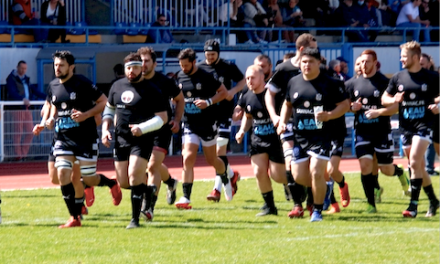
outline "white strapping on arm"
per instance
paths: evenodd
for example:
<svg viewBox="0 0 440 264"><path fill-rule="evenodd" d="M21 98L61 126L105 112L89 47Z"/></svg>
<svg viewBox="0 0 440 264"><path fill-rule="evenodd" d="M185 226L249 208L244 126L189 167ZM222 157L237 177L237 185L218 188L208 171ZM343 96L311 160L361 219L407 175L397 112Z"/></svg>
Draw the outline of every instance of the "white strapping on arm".
<svg viewBox="0 0 440 264"><path fill-rule="evenodd" d="M113 121L115 113L115 107L110 105L110 104L107 103L104 109L103 114L103 118L102 118L103 120L107 119L111 119Z"/></svg>
<svg viewBox="0 0 440 264"><path fill-rule="evenodd" d="M161 117L157 116L154 117L146 121L139 124L138 126L141 130L143 135L144 134L160 129L163 125L164 123Z"/></svg>

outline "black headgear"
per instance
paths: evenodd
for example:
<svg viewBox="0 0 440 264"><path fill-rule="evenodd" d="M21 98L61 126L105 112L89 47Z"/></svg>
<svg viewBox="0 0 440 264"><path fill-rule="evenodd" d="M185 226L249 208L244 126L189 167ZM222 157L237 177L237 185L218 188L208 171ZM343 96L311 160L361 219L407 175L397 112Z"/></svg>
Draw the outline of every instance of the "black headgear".
<svg viewBox="0 0 440 264"><path fill-rule="evenodd" d="M220 53L220 43L213 39L210 39L205 42L204 49L205 53L207 51L214 51L218 53Z"/></svg>

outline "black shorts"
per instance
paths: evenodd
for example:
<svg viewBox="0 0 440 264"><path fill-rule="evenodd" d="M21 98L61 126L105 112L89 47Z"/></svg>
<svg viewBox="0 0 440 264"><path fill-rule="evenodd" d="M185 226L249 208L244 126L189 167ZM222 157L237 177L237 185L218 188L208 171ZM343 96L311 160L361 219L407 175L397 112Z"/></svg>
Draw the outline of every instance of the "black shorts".
<svg viewBox="0 0 440 264"><path fill-rule="evenodd" d="M98 144L98 140L94 143L78 145L71 142L67 142L56 140L53 147L53 154L55 157L62 156L75 156L77 160L92 161L97 161L98 156L99 152Z"/></svg>
<svg viewBox="0 0 440 264"><path fill-rule="evenodd" d="M355 141L355 146L356 154L358 159L362 157L373 159L375 153L379 165L393 164L394 144L391 132L387 134L378 134L374 135L370 134L356 134Z"/></svg>
<svg viewBox="0 0 440 264"><path fill-rule="evenodd" d="M146 141L144 141L139 144L130 146L116 147L115 146L114 153L114 160L117 161L128 161L130 156L132 155L136 156L149 160L153 149L153 142L150 140Z"/></svg>
<svg viewBox="0 0 440 264"><path fill-rule="evenodd" d="M154 150L155 150L161 151L167 154L170 144L172 136L171 126L167 124L161 128L161 129L156 132L154 139Z"/></svg>
<svg viewBox="0 0 440 264"><path fill-rule="evenodd" d="M415 131L410 131L402 130L401 135L401 141L404 149L409 148L412 144L412 138L415 136L419 137L421 139L429 142L430 143L432 142L433 132L430 128L426 128L426 129Z"/></svg>
<svg viewBox="0 0 440 264"><path fill-rule="evenodd" d="M300 163L308 160L310 156L329 161L330 159L331 141L329 137L313 136L308 137L296 134L294 136L294 143L292 159L292 163Z"/></svg>
<svg viewBox="0 0 440 264"><path fill-rule="evenodd" d="M345 135L341 135L343 136L336 136L332 137L331 144L331 150L330 154L331 156L335 156L342 157L343 153L343 149L345 140Z"/></svg>
<svg viewBox="0 0 440 264"><path fill-rule="evenodd" d="M217 123L218 125L218 136L220 137L229 139L231 135L231 124L232 120L230 117L226 117L224 118L219 118Z"/></svg>
<svg viewBox="0 0 440 264"><path fill-rule="evenodd" d="M193 134L197 136L203 141L208 142L213 140L217 138L218 128L216 123L211 124L213 125L195 126L185 123L183 125L183 133L182 137L185 138L186 135L190 135Z"/></svg>
<svg viewBox="0 0 440 264"><path fill-rule="evenodd" d="M267 146L263 146L258 144L251 144L251 148L249 154L250 157L254 155L266 153L269 157L269 160L273 162L278 163L284 164L285 163L282 148L280 143L275 144L275 142L273 142Z"/></svg>

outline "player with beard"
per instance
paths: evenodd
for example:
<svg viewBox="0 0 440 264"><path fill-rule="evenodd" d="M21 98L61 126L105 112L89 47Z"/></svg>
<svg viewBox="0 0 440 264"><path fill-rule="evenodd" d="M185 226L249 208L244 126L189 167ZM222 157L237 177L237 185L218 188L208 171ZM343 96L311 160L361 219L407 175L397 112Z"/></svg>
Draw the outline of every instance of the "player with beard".
<svg viewBox="0 0 440 264"><path fill-rule="evenodd" d="M59 226L59 228L65 228L81 226L80 216L83 198L79 199L78 198L71 180L75 176L72 172L73 164L79 162L81 175L85 184L89 186L108 186L113 197L113 204L118 205L122 198L122 194L116 181L101 175L96 175L96 167L98 152L98 135L94 116L102 112L107 98L102 93L99 89L83 76L74 74L75 62L74 56L68 51L58 51L53 55L54 61L54 67L56 79L49 83L47 101L51 103L51 107L49 118L41 121L49 126L53 126L55 122L55 115L58 115L55 126L55 142L53 146L53 153L55 157L55 166L61 187L62 194L70 213L71 217L66 224Z"/></svg>
<svg viewBox="0 0 440 264"><path fill-rule="evenodd" d="M181 71L177 72L177 81L179 86L182 90L185 100L185 107L183 125L182 147L183 165L182 178L183 196L175 204L178 209L191 209L190 200L194 178L194 167L196 160L199 145L202 144L203 152L207 163L215 168L217 177L220 177L224 188L226 200L230 201L233 197L233 191L230 180L227 175L226 166L225 162L216 155L217 132L218 132L216 116L216 104L227 97L227 90L223 84L218 81L210 74L203 70L198 68L196 64L196 55L193 49L188 48L181 51L178 56Z"/></svg>
<svg viewBox="0 0 440 264"><path fill-rule="evenodd" d="M106 147L110 147L110 141L112 137L109 129L115 117L115 147L114 151L116 172L118 181L122 188L131 189L132 219L126 229L138 228L142 201L143 196L152 195L153 189L146 186L146 172L151 154L154 145L155 133L151 133L158 130L168 121L167 110L167 101L158 88L151 81L143 79L142 72L142 61L141 56L137 53L131 53L124 59L125 73L126 77L115 82L109 92L109 97L103 114L102 141Z"/></svg>
<svg viewBox="0 0 440 264"><path fill-rule="evenodd" d="M399 123L401 131L401 139L405 153L409 161L411 185L411 196L410 203L407 209L402 212L403 217L413 218L417 217L419 197L422 185L429 198L431 215L434 214L438 207L438 201L433 190L430 177L425 169L425 165L424 154L431 141L432 126L434 122L434 114L430 109L430 105L435 105L434 99L439 97L439 73L422 68L420 64L421 48L419 43L415 41L411 41L401 45L400 62L401 60L403 70L395 74L391 79L387 89L382 97L382 103L387 106L395 103L399 103Z"/></svg>
<svg viewBox="0 0 440 264"><path fill-rule="evenodd" d="M157 64L156 60L157 56L154 50L150 47L143 47L137 50L142 60L142 72L144 79L149 80L157 86L168 101L172 101L175 105L175 110L174 115L169 102L167 105L167 114L169 118L169 122L162 127L155 135L153 151L149 160L147 173L149 174L148 183L149 193L144 198L143 208L141 210L142 216L148 221L152 221L155 204L157 200L157 196L160 188L161 180L168 186L166 198L168 204L174 204L176 197L176 189L178 184L178 180L172 178L167 168L163 162L168 151L169 145L171 141L172 133L178 133L180 128L180 123L184 109L184 98L182 92L177 86L174 80L171 79L159 72L155 71Z"/></svg>
<svg viewBox="0 0 440 264"><path fill-rule="evenodd" d="M368 203L367 213L377 213L375 201L375 189L378 185L377 171L373 171L375 162L383 174L389 176L396 176L400 182L404 194L409 195L408 188L409 181L402 168L393 164L394 144L391 133L390 116L396 112L397 108L397 103L389 106L385 108L381 102L381 97L388 85L389 81L384 75L377 71L377 56L374 50L367 49L362 52L360 58L360 63L362 74L357 78L353 78L346 82L346 87L351 99L351 110L355 115L355 142L356 154L360 164L361 170L361 180ZM376 157L377 161L373 158Z"/></svg>
<svg viewBox="0 0 440 264"><path fill-rule="evenodd" d="M284 176L284 159L282 155L281 143L265 106L264 96L267 91L265 88L264 75L262 68L256 65L248 66L246 73L246 80L249 90L242 98L242 102L246 113L242 119L241 126L236 135L236 141L240 144L245 134L250 128L250 124L252 124L251 146L250 154L252 166L261 193L265 202L265 207L255 216L277 215L278 212L274 202L274 198L272 186L269 176L278 183L287 184L287 180Z"/></svg>
<svg viewBox="0 0 440 264"><path fill-rule="evenodd" d="M237 66L219 57L220 49L220 45L215 39L210 39L205 42L204 50L205 54L205 60L197 64L199 68L213 75L214 78L222 83L228 91L228 94L225 100L220 101L217 106L218 129L217 146L217 154L223 161L226 164L228 176L230 179L234 194L237 192L237 182L240 178L239 173L231 168L226 154L230 136L231 136L231 118L234 108L234 96L243 89L245 82L244 76ZM214 187L211 193L206 198L211 201L219 202L221 196L222 182L220 177L216 177ZM232 86L233 82L237 83L233 88Z"/></svg>
<svg viewBox="0 0 440 264"><path fill-rule="evenodd" d="M324 176L330 156L331 144L331 126L328 121L338 118L344 115L349 108L349 104L346 98L345 88L343 83L332 78L320 71L320 65L321 57L318 49L309 47L303 50L301 54L301 74L293 78L289 81L286 93L286 97L281 110L277 132L280 134L285 133L289 118L293 115L293 129L294 141L291 168L295 182L308 187L312 187L314 202L313 212L311 216L311 222L322 221L322 211L326 189L326 185ZM300 207L297 211L304 211ZM295 205L296 208L302 205Z"/></svg>

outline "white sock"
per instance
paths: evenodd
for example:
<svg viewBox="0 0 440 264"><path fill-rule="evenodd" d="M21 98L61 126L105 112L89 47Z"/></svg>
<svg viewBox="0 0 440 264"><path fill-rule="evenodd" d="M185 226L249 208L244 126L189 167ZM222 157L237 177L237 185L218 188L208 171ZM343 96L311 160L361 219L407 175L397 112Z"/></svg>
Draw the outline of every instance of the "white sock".
<svg viewBox="0 0 440 264"><path fill-rule="evenodd" d="M230 179L234 176L234 172L230 166L230 164L228 164L227 169L226 168L228 177Z"/></svg>
<svg viewBox="0 0 440 264"><path fill-rule="evenodd" d="M220 193L222 189L222 181L220 176L216 176L215 179L214 189L218 190Z"/></svg>

